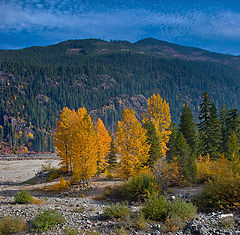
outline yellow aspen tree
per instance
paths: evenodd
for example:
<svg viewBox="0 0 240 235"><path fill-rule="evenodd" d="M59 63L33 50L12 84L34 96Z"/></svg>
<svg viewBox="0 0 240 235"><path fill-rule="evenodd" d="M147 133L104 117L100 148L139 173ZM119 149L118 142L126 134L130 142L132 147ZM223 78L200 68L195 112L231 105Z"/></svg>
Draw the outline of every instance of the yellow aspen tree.
<svg viewBox="0 0 240 235"><path fill-rule="evenodd" d="M74 125L74 131L72 136L73 140L72 148L73 162L73 179L76 181L88 180L92 177L97 173L97 164L98 154L97 139L93 124L91 118L87 113L86 108L82 108L77 111L77 119Z"/></svg>
<svg viewBox="0 0 240 235"><path fill-rule="evenodd" d="M149 157L149 152L150 146L147 141L147 130L145 130L135 116L135 112L131 109L127 109L123 112L123 116L122 120L118 122L117 126L116 141L116 150L119 157L119 161L117 164L118 171L121 178L128 178L134 176L143 171L147 168L146 164Z"/></svg>
<svg viewBox="0 0 240 235"><path fill-rule="evenodd" d="M57 151L57 154L61 159L62 160L60 164L64 170L68 171L72 171L72 151L71 153L72 147L72 137L71 137L73 130L74 119L76 118L76 112L71 110L66 107L65 107L60 114L60 117L56 125L57 127L54 136L53 141Z"/></svg>
<svg viewBox="0 0 240 235"><path fill-rule="evenodd" d="M98 164L100 169L103 169L104 165L106 165L106 163L107 157L110 152L111 143L112 139L109 134L104 124L100 118L98 118L96 128L97 143L98 151Z"/></svg>
<svg viewBox="0 0 240 235"><path fill-rule="evenodd" d="M154 125L156 129L157 133L159 137L162 155L165 156L168 149L167 146L168 141L169 143L169 137L171 133L170 127L171 121L171 117L169 105L166 101L162 99L162 97L158 94L152 94L154 95L149 98L148 97L147 106L148 106L147 111L147 115L149 119Z"/></svg>

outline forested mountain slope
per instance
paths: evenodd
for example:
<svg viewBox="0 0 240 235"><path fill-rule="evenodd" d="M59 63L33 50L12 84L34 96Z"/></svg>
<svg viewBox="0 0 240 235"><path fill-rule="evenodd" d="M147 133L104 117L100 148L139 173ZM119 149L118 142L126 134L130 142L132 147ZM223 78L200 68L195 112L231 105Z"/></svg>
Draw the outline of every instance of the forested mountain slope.
<svg viewBox="0 0 240 235"><path fill-rule="evenodd" d="M157 92L170 103L172 118L177 121L183 103L188 100L196 116L201 95L205 90L210 95L218 108L224 103L229 107L240 108L240 58L235 56L214 53L195 48L185 47L149 38L133 43L122 41L114 41L108 42L96 39L80 40L72 40L45 47L34 47L17 50L0 50L0 124L3 128L2 138L11 146L24 146L24 143L29 143L28 148L37 151L52 150L51 134L60 110L65 106L76 109L84 105L94 118L100 116L108 127L112 129L119 118L124 107L132 107L138 111L144 110L146 103L146 98Z"/></svg>

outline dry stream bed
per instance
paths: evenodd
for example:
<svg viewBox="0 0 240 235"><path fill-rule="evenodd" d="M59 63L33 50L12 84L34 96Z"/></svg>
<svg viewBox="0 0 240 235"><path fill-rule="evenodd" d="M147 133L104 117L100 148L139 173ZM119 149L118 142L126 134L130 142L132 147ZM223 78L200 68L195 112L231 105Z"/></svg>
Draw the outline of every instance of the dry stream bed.
<svg viewBox="0 0 240 235"><path fill-rule="evenodd" d="M109 200L95 200L96 196L103 195L106 188L121 184L119 181L113 181L97 180L92 183L92 188L84 192L77 190L55 194L44 191L40 189L52 183L47 182L30 184L28 180L33 178L41 169L42 165L50 165L57 168L59 160L45 157L45 159L19 160L14 160L8 161L0 160L0 216L10 216L15 215L23 217L31 228L31 222L34 216L45 209L54 209L59 211L65 219L64 223L56 226L51 230L42 234L67 234L64 232L66 227L78 230L81 235L83 231L91 232L86 234L95 234L94 232L98 232L97 234L124 234L122 227L127 225L116 220L106 220L102 219L103 208L113 203ZM188 223L185 230L176 232L176 234L204 234L229 235L240 234L240 219L237 227L229 229L220 229L218 225L223 214L219 213L203 214L199 213L194 221ZM29 190L36 198L40 199L44 202L40 204L26 204L20 205L14 203L14 196L16 192L23 190ZM162 223L149 222L146 227L140 230L132 228L127 230L127 234L153 234L151 235L168 234L162 232ZM176 195L185 193L194 194L198 193L200 189L197 187L196 188L178 189L173 189L172 193ZM140 207L136 202L129 205L133 213L137 213ZM36 234L29 229L25 234Z"/></svg>

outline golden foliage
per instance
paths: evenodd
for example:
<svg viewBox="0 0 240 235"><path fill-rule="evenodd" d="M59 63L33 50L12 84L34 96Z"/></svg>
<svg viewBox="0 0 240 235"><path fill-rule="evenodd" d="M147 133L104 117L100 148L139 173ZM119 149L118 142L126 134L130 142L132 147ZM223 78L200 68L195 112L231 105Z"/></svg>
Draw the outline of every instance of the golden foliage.
<svg viewBox="0 0 240 235"><path fill-rule="evenodd" d="M28 148L25 146L23 150L23 153L28 153Z"/></svg>
<svg viewBox="0 0 240 235"><path fill-rule="evenodd" d="M106 159L107 156L110 152L110 148L112 139L111 138L104 124L100 118L98 118L96 128L97 143L98 151L98 162L100 169L103 169L104 165L106 165L107 164Z"/></svg>
<svg viewBox="0 0 240 235"><path fill-rule="evenodd" d="M60 182L56 183L55 184L50 186L46 188L46 190L57 191L64 190L68 188L70 184L67 180L66 182L63 177L61 177Z"/></svg>
<svg viewBox="0 0 240 235"><path fill-rule="evenodd" d="M144 171L146 167L145 165L149 157L149 152L150 146L147 142L146 130L142 126L135 116L134 111L130 109L126 109L123 113L123 117L121 121L118 122L117 127L116 149L119 155L119 161L117 165L118 170L120 178L128 178L136 175L140 172Z"/></svg>
<svg viewBox="0 0 240 235"><path fill-rule="evenodd" d="M237 154L233 153L231 157L231 162L230 160L232 170L234 174L238 174L240 177L240 157L237 156Z"/></svg>
<svg viewBox="0 0 240 235"><path fill-rule="evenodd" d="M164 231L166 234L168 233L172 234L170 233L176 233L179 229L179 228L175 222L173 218L169 217L167 217L164 224Z"/></svg>
<svg viewBox="0 0 240 235"><path fill-rule="evenodd" d="M73 135L72 153L73 157L73 178L78 181L84 180L88 180L92 177L97 173L97 160L98 152L97 139L93 124L90 116L86 113L86 109L83 108L78 110L77 115L77 119L75 123Z"/></svg>
<svg viewBox="0 0 240 235"><path fill-rule="evenodd" d="M168 187L168 186L183 185L184 183L184 178L182 174L180 173L180 169L178 163L177 158L175 158L170 162L168 163L166 159L158 159L154 164L153 168L153 172L157 180L161 185L162 189L164 189Z"/></svg>
<svg viewBox="0 0 240 235"><path fill-rule="evenodd" d="M212 160L211 162L210 155L208 154L205 156L200 155L198 158L197 163L197 177L199 182L204 182L211 178L213 172L214 164Z"/></svg>
<svg viewBox="0 0 240 235"><path fill-rule="evenodd" d="M148 97L147 106L148 104L147 113L149 119L154 125L158 134L160 142L161 150L163 156L166 156L166 151L168 150L167 145L169 141L169 137L171 133L170 127L171 121L171 117L169 105L166 101L162 99L162 97L158 94L152 94L154 95L149 98Z"/></svg>
<svg viewBox="0 0 240 235"><path fill-rule="evenodd" d="M233 209L237 209L237 211L240 207L240 200L239 202L240 194L240 177L239 173L234 173L230 167L229 169L225 171L221 171L221 175L213 175L213 180L210 181L208 186L204 188L203 192L195 199L197 206L201 209L207 210L212 209L217 209L217 210L221 209L225 211L232 211ZM221 159L221 165L223 161Z"/></svg>
<svg viewBox="0 0 240 235"><path fill-rule="evenodd" d="M170 181L171 184L176 185L180 185L184 184L184 176L180 173L180 169L177 158L174 158L170 163L169 162L167 167L168 171L168 177Z"/></svg>
<svg viewBox="0 0 240 235"><path fill-rule="evenodd" d="M205 155L204 157L200 155L198 158L197 163L197 173L198 181L203 182L213 178L220 177L229 173L237 174L240 175L240 161L238 157L237 157L234 152L229 160L223 153L222 155L219 159L215 160L211 160L209 154Z"/></svg>
<svg viewBox="0 0 240 235"><path fill-rule="evenodd" d="M32 133L30 132L29 131L28 137L31 139L35 138L34 137Z"/></svg>
<svg viewBox="0 0 240 235"><path fill-rule="evenodd" d="M79 108L76 112L67 108L64 108L60 115L60 118L57 122L57 128L54 137L54 144L57 149L58 156L62 159L61 166L62 164L62 169L69 171L73 173L73 177L75 181L88 180L97 173L97 157L98 152L97 139L96 135L92 121L85 108Z"/></svg>
<svg viewBox="0 0 240 235"><path fill-rule="evenodd" d="M72 135L74 127L74 123L76 118L76 114L75 110L71 110L66 107L61 111L60 118L57 122L56 127L57 125L56 131L53 138L54 144L57 150L57 154L62 160L60 164L64 170L68 171L72 171L73 166L72 165L72 151L71 153L72 147Z"/></svg>

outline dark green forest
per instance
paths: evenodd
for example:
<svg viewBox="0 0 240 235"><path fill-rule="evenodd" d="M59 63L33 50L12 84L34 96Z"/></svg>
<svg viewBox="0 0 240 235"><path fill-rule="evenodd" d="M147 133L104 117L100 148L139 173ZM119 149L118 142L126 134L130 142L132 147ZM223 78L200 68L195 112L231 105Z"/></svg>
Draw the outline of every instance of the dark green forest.
<svg viewBox="0 0 240 235"><path fill-rule="evenodd" d="M227 109L240 108L240 61L238 57L213 53L200 49L181 46L153 39L146 39L133 43L125 41L114 41L108 42L95 39L87 40L72 40L45 47L34 47L17 50L0 50L0 141L5 140L1 147L5 152L22 149L26 145L29 150L39 152L54 151L51 139L60 110L66 106L71 109L85 106L95 121L97 117L101 117L108 129L114 129L116 122L120 119L123 108L127 106L135 109L137 113L146 107L146 99L154 93L158 93L169 102L173 120L178 124L183 105L186 101L189 105L197 122L199 105L203 92L207 92L219 111L224 103Z"/></svg>

